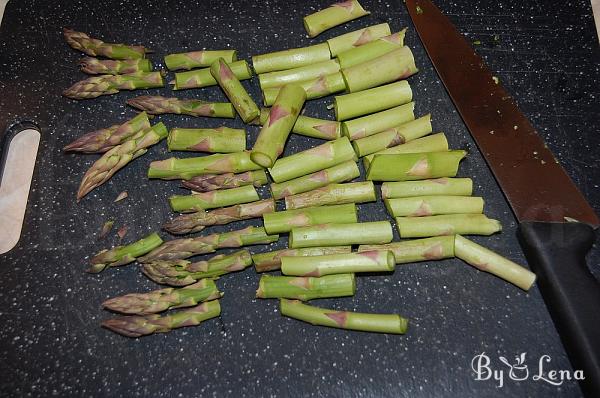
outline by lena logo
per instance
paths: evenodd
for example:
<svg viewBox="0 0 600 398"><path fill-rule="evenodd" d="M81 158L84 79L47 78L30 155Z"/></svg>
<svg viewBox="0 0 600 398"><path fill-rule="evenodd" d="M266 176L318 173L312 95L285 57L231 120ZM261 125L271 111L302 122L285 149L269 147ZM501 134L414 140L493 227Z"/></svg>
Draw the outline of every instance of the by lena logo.
<svg viewBox="0 0 600 398"><path fill-rule="evenodd" d="M551 362L551 357L548 355L542 355L537 362L537 369L532 369L532 374L526 362L526 352L516 356L513 364L503 356L499 356L498 359L503 366L496 368L491 359L484 351L481 354L475 355L471 362L471 367L475 375L475 381L495 380L499 388L503 387L506 379L514 381L522 381L530 379L534 381L541 381L556 386L562 385L565 381L576 380L584 380L585 378L582 370L577 370L573 371L552 369Z"/></svg>

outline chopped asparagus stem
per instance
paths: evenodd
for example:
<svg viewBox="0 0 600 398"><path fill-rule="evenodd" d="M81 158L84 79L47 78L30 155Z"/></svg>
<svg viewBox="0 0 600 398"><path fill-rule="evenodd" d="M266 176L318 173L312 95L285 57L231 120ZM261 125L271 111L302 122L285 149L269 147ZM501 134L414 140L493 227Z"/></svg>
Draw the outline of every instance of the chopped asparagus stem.
<svg viewBox="0 0 600 398"><path fill-rule="evenodd" d="M318 256L302 257L283 257L281 263L281 270L284 275L299 276L311 276L318 277L326 275L337 274L369 272L389 272L394 271L395 265L395 259L392 251L386 250L380 250L378 251L365 251L357 253L341 254L334 254Z"/></svg>
<svg viewBox="0 0 600 398"><path fill-rule="evenodd" d="M281 265L281 258L293 256L315 256L328 254L345 253L351 253L351 246L333 246L331 247L313 247L297 249L287 249L255 254L252 255L252 259L254 263L256 272L266 272L280 269Z"/></svg>
<svg viewBox="0 0 600 398"><path fill-rule="evenodd" d="M259 282L259 287L256 293L256 298L281 298L296 299L304 301L320 298L325 298L351 296L355 294L356 289L355 274L339 274L337 275L329 275L321 277L297 277L279 276L263 275Z"/></svg>
<svg viewBox="0 0 600 398"><path fill-rule="evenodd" d="M289 238L289 247L294 248L321 246L352 245L353 244L380 244L392 242L393 234L391 224L387 221L380 221L378 222L371 222L347 224L326 224L304 227L293 228L290 233Z"/></svg>
<svg viewBox="0 0 600 398"><path fill-rule="evenodd" d="M423 217L397 217L396 221L399 232L401 238L415 238L458 234L489 235L501 231L502 227L499 221L487 218L484 214L452 214L450 215L442 215Z"/></svg>

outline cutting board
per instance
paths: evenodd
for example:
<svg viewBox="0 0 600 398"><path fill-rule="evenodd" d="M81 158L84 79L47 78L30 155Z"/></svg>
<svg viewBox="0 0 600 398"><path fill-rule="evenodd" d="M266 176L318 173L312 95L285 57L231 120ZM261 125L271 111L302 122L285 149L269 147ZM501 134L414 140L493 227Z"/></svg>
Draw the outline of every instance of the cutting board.
<svg viewBox="0 0 600 398"><path fill-rule="evenodd" d="M0 30L0 129L5 146L19 124L34 123L42 134L21 240L13 250L0 256L0 391L3 395L184 396L448 396L580 396L580 390L573 380L559 387L530 379L518 383L507 378L500 388L495 380L477 381L471 367L473 357L485 351L495 369L509 371L497 358L504 355L510 362L524 351L532 374L543 354L552 358L546 369L572 370L537 288L527 293L456 260L401 265L393 274L360 276L356 297L314 302L321 306L368 312L397 312L411 319L410 330L405 336L361 333L315 327L279 315L276 301L254 299L259 276L251 269L221 278L217 283L224 293L221 318L202 325L135 340L122 337L99 327L99 323L112 315L99 307L103 300L124 293L149 291L158 287L143 276L135 264L93 275L84 273L90 255L120 242L114 233L101 241L97 239L103 222L114 219L116 228L129 227L123 242L131 242L157 229L171 216L166 197L183 192L176 182L146 180L145 174L150 161L171 156L162 142L77 204L74 197L80 179L97 155L63 155L61 148L80 134L124 121L136 113L124 105L126 99L143 94L171 94L168 88L125 93L79 102L63 98L60 91L84 77L75 66L80 56L62 41L62 27L70 27L110 41L142 44L155 51L150 57L159 68L163 54L203 48L237 48L240 58L271 51L309 45L354 29L389 20L393 30L409 26L406 42L413 50L421 72L409 79L416 101L417 116L432 112L434 130L446 132L452 148L466 148L471 152L458 173L475 179L475 193L486 199L486 213L504 224L503 233L475 240L523 265L525 261L515 238L515 221L507 204L438 79L400 1L363 0L371 15L327 32L313 40L306 38L300 18L328 4L323 2L269 0L260 2L95 1L51 2L25 0L9 3ZM482 43L478 48L596 208L600 210L598 150L600 124L597 86L599 57L589 3L551 4L540 1L518 3L506 1L437 2L467 36ZM197 119L180 116L156 117L170 127L243 126L240 120ZM389 220L381 202L360 206L360 221ZM309 101L305 114L323 118L334 118L326 108L332 98ZM320 141L293 135L286 148L286 155L316 145ZM219 88L178 92L182 97L224 100ZM251 247L253 253L285 247L286 238L274 245ZM596 249L590 256L593 272L598 276L600 255ZM245 83L254 99L260 98L256 79ZM247 127L250 146L258 133L258 127ZM113 200L125 189L130 197L114 204ZM226 228L260 224L253 219Z"/></svg>

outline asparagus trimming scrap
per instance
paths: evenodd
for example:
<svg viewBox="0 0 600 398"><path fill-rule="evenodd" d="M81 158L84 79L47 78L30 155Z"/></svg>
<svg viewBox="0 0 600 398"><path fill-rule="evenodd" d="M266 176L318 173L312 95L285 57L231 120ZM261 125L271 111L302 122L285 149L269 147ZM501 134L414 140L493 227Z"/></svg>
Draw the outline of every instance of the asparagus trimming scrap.
<svg viewBox="0 0 600 398"><path fill-rule="evenodd" d="M346 22L371 14L363 8L357 0L348 0L342 2L336 3L326 8L304 17L303 22L306 31L311 38L315 37L324 31Z"/></svg>
<svg viewBox="0 0 600 398"><path fill-rule="evenodd" d="M301 135L328 140L334 140L341 137L341 123L336 121L315 118L299 115L292 129L292 132ZM269 108L262 108L258 123L263 126L269 115Z"/></svg>
<svg viewBox="0 0 600 398"><path fill-rule="evenodd" d="M103 250L90 259L91 266L87 271L91 273L98 273L102 271L107 267L112 267L125 265L134 261L139 257L145 255L161 245L163 241L157 233L153 233L136 242L126 245Z"/></svg>
<svg viewBox="0 0 600 398"><path fill-rule="evenodd" d="M413 154L420 153L446 152L449 150L447 138L444 133L438 133L436 134L430 135L415 139L404 144L400 144L365 156L362 158L365 170L369 170L372 161L376 155Z"/></svg>
<svg viewBox="0 0 600 398"><path fill-rule="evenodd" d="M392 242L393 234L391 224L387 221L378 221L376 222L370 222L346 224L326 224L304 227L293 228L290 233L289 238L289 247L293 248L297 248L319 246L330 246L360 244L380 244Z"/></svg>
<svg viewBox="0 0 600 398"><path fill-rule="evenodd" d="M338 274L319 277L299 277L279 276L263 275L259 282L259 287L256 293L256 298L281 298L296 299L304 301L320 298L342 297L355 295L356 287L355 278L354 274Z"/></svg>
<svg viewBox="0 0 600 398"><path fill-rule="evenodd" d="M258 117L261 111L247 92L238 79L234 74L224 59L220 58L212 64L210 68L211 75L215 79L237 111L244 123L248 123Z"/></svg>
<svg viewBox="0 0 600 398"><path fill-rule="evenodd" d="M295 227L329 223L357 223L357 211L355 203L347 204L328 206L307 207L302 209L273 212L263 215L264 225L265 230L270 234L275 234L288 232Z"/></svg>
<svg viewBox="0 0 600 398"><path fill-rule="evenodd" d="M218 103L208 102L196 99L182 99L173 97L169 98L160 96L140 96L127 100L127 104L133 107L153 115L168 114L179 114L200 117L208 117L231 118L235 118L235 109L231 103Z"/></svg>
<svg viewBox="0 0 600 398"><path fill-rule="evenodd" d="M94 75L105 75L128 74L142 72L151 72L153 68L151 61L147 59L106 60L89 57L84 57L79 61L79 65L82 72Z"/></svg>
<svg viewBox="0 0 600 398"><path fill-rule="evenodd" d="M294 82L302 87L306 94L306 99L309 100L319 98L345 90L345 84L342 75L338 72L327 75L325 75L312 79L298 82ZM281 87L271 87L263 89L263 101L265 106L271 106L275 101L280 91Z"/></svg>
<svg viewBox="0 0 600 398"><path fill-rule="evenodd" d="M411 102L382 111L355 119L342 122L342 131L350 140L354 140L372 135L400 125L406 123L415 119L414 111L415 103Z"/></svg>
<svg viewBox="0 0 600 398"><path fill-rule="evenodd" d="M473 235L489 235L502 231L502 226L498 220L488 218L482 214L451 214L449 215L441 215L422 217L397 217L396 220L397 227L401 238L416 238L446 235L460 234Z"/></svg>
<svg viewBox="0 0 600 398"><path fill-rule="evenodd" d="M379 57L404 46L404 42L406 31L406 27L405 29L385 37L380 38L362 46L348 50L337 55L337 59L342 68L348 68L371 60L375 58Z"/></svg>
<svg viewBox="0 0 600 398"><path fill-rule="evenodd" d="M245 151L243 152L224 154L215 154L208 156L178 159L179 158L171 158L159 161L155 161L151 163L148 171L148 178L173 179L179 179L188 180L196 176L215 174L240 173L250 171L261 170L260 166L251 161L250 156L250 152Z"/></svg>
<svg viewBox="0 0 600 398"><path fill-rule="evenodd" d="M339 204L372 202L376 200L376 195L375 188L372 182L368 181L359 181L359 182L339 184L332 184L310 191L285 197L286 209L299 209L314 206L318 206Z"/></svg>
<svg viewBox="0 0 600 398"><path fill-rule="evenodd" d="M342 121L373 113L399 106L412 101L413 97L411 87L407 81L404 80L392 83L382 86L366 90L334 97L334 109L337 121Z"/></svg>
<svg viewBox="0 0 600 398"><path fill-rule="evenodd" d="M396 181L419 180L443 177L452 177L456 176L460 162L466 155L466 151L462 150L454 150L445 152L415 153L393 154L376 154L370 164L366 177L367 180L380 181Z"/></svg>
<svg viewBox="0 0 600 398"><path fill-rule="evenodd" d="M263 253L253 254L252 257L256 272L265 272L280 269L281 265L281 260L283 257L298 256L317 256L319 255L349 253L351 252L351 246L331 246L329 247L312 247L296 249L285 249Z"/></svg>
<svg viewBox="0 0 600 398"><path fill-rule="evenodd" d="M402 264L422 261L437 260L454 257L454 235L443 236L419 239L415 239L389 243L385 244L369 245L359 245L358 252L378 250L388 250L393 252L396 264Z"/></svg>
<svg viewBox="0 0 600 398"><path fill-rule="evenodd" d="M170 84L174 84L173 90L178 90L198 88L217 85L217 82L212 75L209 68L204 68L190 71L176 73L174 81L170 82ZM228 64L233 74L240 80L246 80L252 78L252 72L246 60L242 60Z"/></svg>
<svg viewBox="0 0 600 398"><path fill-rule="evenodd" d="M382 37L390 35L391 31L388 23L382 23L380 24L374 25L338 36L327 40L327 42L332 58L343 52L366 44Z"/></svg>
<svg viewBox="0 0 600 398"><path fill-rule="evenodd" d="M333 74L340 71L340 66L336 60L328 60L323 62L308 65L292 69L277 71L262 74L258 75L260 87L264 90L268 88L281 87L286 84L302 82L309 80L317 79L320 77Z"/></svg>
<svg viewBox="0 0 600 398"><path fill-rule="evenodd" d="M123 75L99 75L90 77L76 83L69 88L63 91L63 95L69 98L80 100L94 98L104 95L116 94L121 90L132 90L164 87L164 81L161 72L140 72L136 73Z"/></svg>
<svg viewBox="0 0 600 398"><path fill-rule="evenodd" d="M268 180L265 172L263 169L236 174L231 173L221 174L212 174L193 177L192 179L182 181L182 187L198 192L205 192L222 189L229 189L247 185L251 185L258 187L267 184Z"/></svg>
<svg viewBox="0 0 600 398"><path fill-rule="evenodd" d="M447 214L479 214L483 213L484 201L482 197L434 195L435 196L419 196L404 198L385 199L384 202L388 213L393 217L402 217L406 216L417 217Z"/></svg>
<svg viewBox="0 0 600 398"><path fill-rule="evenodd" d="M145 47L137 45L130 45L110 43L106 43L98 39L92 38L85 33L72 30L73 29L63 28L63 35L67 43L73 48L91 56L100 56L113 59L133 59L144 58L146 53L149 52Z"/></svg>
<svg viewBox="0 0 600 398"><path fill-rule="evenodd" d="M168 69L172 71L177 70L187 70L204 67L209 67L212 63L222 57L228 64L237 61L237 54L236 50L202 50L200 51L196 51L181 53L169 54L164 57L165 64Z"/></svg>
<svg viewBox="0 0 600 398"><path fill-rule="evenodd" d="M329 60L331 55L327 43L321 43L316 45L300 48L296 48L252 56L252 62L254 70L258 74L274 71L290 69L313 64Z"/></svg>
<svg viewBox="0 0 600 398"><path fill-rule="evenodd" d="M173 211L180 212L187 212L211 209L221 207L229 206L237 204L253 202L259 200L258 194L254 186L250 185L224 190L217 190L205 192L194 193L190 195L174 195L169 198L169 202Z"/></svg>
<svg viewBox="0 0 600 398"><path fill-rule="evenodd" d="M390 272L394 271L395 265L395 260L392 251L386 250L376 250L374 251L367 251L344 254L335 254L306 257L283 257L281 263L281 271L284 275L301 276L311 276L318 277L326 275L337 274L369 272Z"/></svg>
<svg viewBox="0 0 600 398"><path fill-rule="evenodd" d="M167 140L168 149L171 151L193 151L215 153L230 153L241 152L246 149L246 131L243 129L236 129L223 126L217 128L175 128L170 130Z"/></svg>
<svg viewBox="0 0 600 398"><path fill-rule="evenodd" d="M381 187L381 191L383 199L420 196L429 195L449 195L468 196L472 195L473 189L473 181L469 178L448 178L444 177L435 179L415 181L391 182L384 182Z"/></svg>

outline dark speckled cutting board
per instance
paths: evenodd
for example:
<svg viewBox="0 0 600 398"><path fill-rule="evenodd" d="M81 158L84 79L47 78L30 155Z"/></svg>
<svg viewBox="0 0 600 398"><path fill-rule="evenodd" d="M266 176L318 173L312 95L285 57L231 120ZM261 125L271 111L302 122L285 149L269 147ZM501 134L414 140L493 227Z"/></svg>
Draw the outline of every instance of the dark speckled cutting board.
<svg viewBox="0 0 600 398"><path fill-rule="evenodd" d="M166 197L180 190L175 182L149 181L144 177L149 162L169 156L164 143L153 148L79 203L74 203L77 184L96 156L64 155L60 149L72 139L88 131L126 120L135 113L124 106L125 99L142 94L170 94L168 89L123 93L80 102L63 98L60 91L83 77L75 63L80 56L63 42L60 32L65 25L111 41L143 44L156 51L151 57L158 68L165 53L203 48L235 47L246 60L253 54L306 45L371 24L389 21L394 31L411 24L401 1L363 0L372 15L328 31L315 40L307 39L300 18L329 2L245 1L75 1L55 2L24 0L9 2L0 31L0 134L15 123L32 122L41 128L42 136L22 238L16 248L0 258L0 394L6 396L320 396L324 397L541 396L580 396L580 390L573 380L557 386L531 379L543 354L552 357L545 369L571 369L537 287L527 293L455 260L402 265L391 275L359 277L356 297L316 302L320 305L360 311L398 312L412 319L409 333L403 336L357 333L312 326L279 316L276 302L253 299L259 277L252 269L219 279L218 285L224 293L222 317L199 326L135 340L122 337L98 327L110 314L99 307L102 300L115 295L158 288L131 265L92 276L83 272L90 254L119 242L114 233L102 242L96 238L102 224L110 219L130 230L123 241L130 242L158 228L170 215ZM471 40L482 41L477 48L532 121L596 210L600 210L599 111L600 56L589 1L565 2L491 0L455 2L439 0L439 6ZM472 149L459 174L475 178L475 194L485 196L487 215L502 220L504 233L474 239L522 264L524 259L515 237L515 219L438 79L413 29L405 40L414 51L421 73L410 78L418 116L432 111L435 131L445 131L452 147ZM493 369L506 371L502 388L493 381L476 381L471 369L471 358L483 352L491 357ZM242 126L241 121L160 116L167 127ZM531 375L527 381L512 382L498 356L511 360L524 351ZM361 221L389 219L381 203L360 206ZM305 113L326 119L334 116L325 107L332 99L310 101ZM181 96L216 100L225 98L217 88L180 92ZM319 141L293 136L286 148L288 154L315 145ZM600 275L599 252L596 248L589 258L594 275ZM256 79L245 84L256 99L260 99ZM275 246L250 248L254 253L285 246L284 238ZM125 189L130 198L116 204L112 202ZM232 225L239 228L260 223L255 220ZM248 127L251 145L259 130Z"/></svg>

